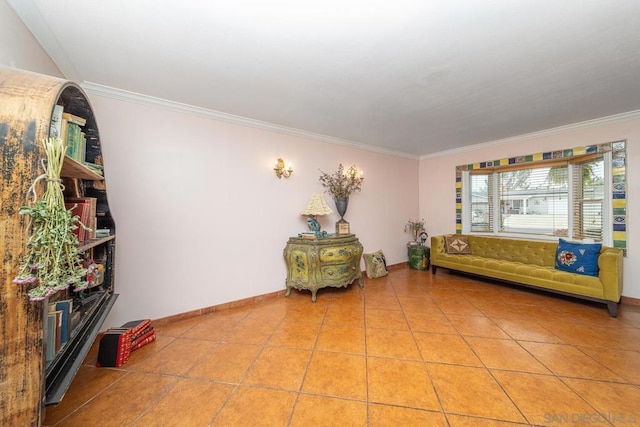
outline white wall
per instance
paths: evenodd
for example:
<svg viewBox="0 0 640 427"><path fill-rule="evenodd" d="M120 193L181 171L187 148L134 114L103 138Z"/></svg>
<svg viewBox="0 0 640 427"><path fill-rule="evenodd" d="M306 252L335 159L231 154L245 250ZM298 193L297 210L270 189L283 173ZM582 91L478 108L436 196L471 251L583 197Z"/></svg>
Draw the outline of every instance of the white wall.
<svg viewBox="0 0 640 427"><path fill-rule="evenodd" d="M144 105L90 93L102 140L107 190L117 229L116 288L120 296L105 326L118 325L127 320L143 317L158 318L284 289L286 274L283 251L288 238L307 229L306 218L300 215L312 193L324 191L319 182L320 170L332 173L341 162L346 166L354 164L365 172L362 192L351 195L346 218L367 252L383 250L390 264L406 262L406 244L410 237L404 232L404 223L418 215L418 161L215 120L152 105ZM294 172L290 179L278 179L272 168L278 156L293 164ZM338 215L320 218L323 229L333 232ZM328 204L333 208L333 200L325 195Z"/></svg>
<svg viewBox="0 0 640 427"><path fill-rule="evenodd" d="M430 234L435 235L455 232L455 167L459 165L576 147L627 139L627 235L628 255L624 262L624 296L640 298L640 283L632 279L640 275L640 233L634 231L640 224L637 211L639 207L635 202L640 196L640 169L632 167L640 161L640 118L634 118L618 121L602 120L602 123L592 122L588 125L568 127L562 129L482 144L455 152L444 153L420 159L420 211L429 225Z"/></svg>
<svg viewBox="0 0 640 427"><path fill-rule="evenodd" d="M16 14L12 7L11 8L5 0L0 0L0 65L32 71L57 77L62 77L61 72Z"/></svg>

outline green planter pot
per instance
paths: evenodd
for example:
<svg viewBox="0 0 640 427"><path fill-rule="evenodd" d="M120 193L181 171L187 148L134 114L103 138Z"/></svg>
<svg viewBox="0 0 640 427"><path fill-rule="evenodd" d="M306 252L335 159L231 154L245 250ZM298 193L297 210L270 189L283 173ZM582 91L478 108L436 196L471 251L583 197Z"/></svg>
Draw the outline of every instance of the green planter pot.
<svg viewBox="0 0 640 427"><path fill-rule="evenodd" d="M428 270L430 265L430 248L425 246L415 245L409 245L408 248L409 268L417 270Z"/></svg>

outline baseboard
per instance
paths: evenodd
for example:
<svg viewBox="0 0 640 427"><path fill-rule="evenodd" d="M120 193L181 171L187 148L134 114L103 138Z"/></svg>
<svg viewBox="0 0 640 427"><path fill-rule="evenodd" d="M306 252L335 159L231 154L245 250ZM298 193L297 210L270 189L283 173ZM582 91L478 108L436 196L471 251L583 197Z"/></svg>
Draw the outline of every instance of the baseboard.
<svg viewBox="0 0 640 427"><path fill-rule="evenodd" d="M407 262L403 262L386 266L387 270L388 271L392 271L408 268L409 265L408 260Z"/></svg>
<svg viewBox="0 0 640 427"><path fill-rule="evenodd" d="M174 315L160 318L153 320L153 324L156 326L164 326L179 321L185 320L219 311L240 307L255 305L273 299L284 296L286 291L287 290L282 290L270 293L233 301L217 305L207 307Z"/></svg>
<svg viewBox="0 0 640 427"><path fill-rule="evenodd" d="M621 304L631 306L640 307L640 299L630 297L622 296L621 299Z"/></svg>

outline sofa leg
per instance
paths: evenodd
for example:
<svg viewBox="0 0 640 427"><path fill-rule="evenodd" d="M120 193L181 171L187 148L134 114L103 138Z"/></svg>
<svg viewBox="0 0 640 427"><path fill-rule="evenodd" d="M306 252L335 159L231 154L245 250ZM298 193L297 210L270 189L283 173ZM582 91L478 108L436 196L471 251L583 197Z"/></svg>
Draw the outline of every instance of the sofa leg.
<svg viewBox="0 0 640 427"><path fill-rule="evenodd" d="M436 274L436 268L437 268L436 266L432 264L431 267L432 274Z"/></svg>
<svg viewBox="0 0 640 427"><path fill-rule="evenodd" d="M608 301L610 302L607 302L607 306L610 316L615 318L616 316L617 318L618 304L618 303L612 301Z"/></svg>

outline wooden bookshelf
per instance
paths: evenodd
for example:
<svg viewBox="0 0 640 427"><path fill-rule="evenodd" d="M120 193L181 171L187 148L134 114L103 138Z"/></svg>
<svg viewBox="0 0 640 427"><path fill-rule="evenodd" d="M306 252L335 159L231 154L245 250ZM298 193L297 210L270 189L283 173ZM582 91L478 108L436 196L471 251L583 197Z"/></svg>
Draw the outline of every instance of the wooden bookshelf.
<svg viewBox="0 0 640 427"><path fill-rule="evenodd" d="M88 98L77 84L61 79L9 68L0 68L0 136L4 154L0 160L0 190L3 202L0 208L3 231L0 235L0 257L3 261L3 267L0 271L0 298L3 310L0 319L0 331L4 331L0 344L0 376L2 383L0 390L0 425L42 425L46 406L60 402L86 356L118 296L114 291L114 265L116 242L116 229L108 203L104 177L83 164L69 157L64 160L61 176L79 183L76 190L81 193L69 196L95 199L96 229L109 229L109 235L84 241L78 247L86 263L93 262L102 265L100 279L90 283L86 290L78 291L68 289L62 290L42 301L31 301L27 295L31 285L12 283L26 254L29 221L18 213L28 191L35 179L42 173L41 162L46 157L41 141L51 136L54 111L62 110L87 120L82 129L86 138L86 149L82 161L101 165L102 160L101 143L96 121ZM69 304L67 338L64 344L57 341L53 355L47 339L47 315L52 303L58 311L56 303Z"/></svg>

